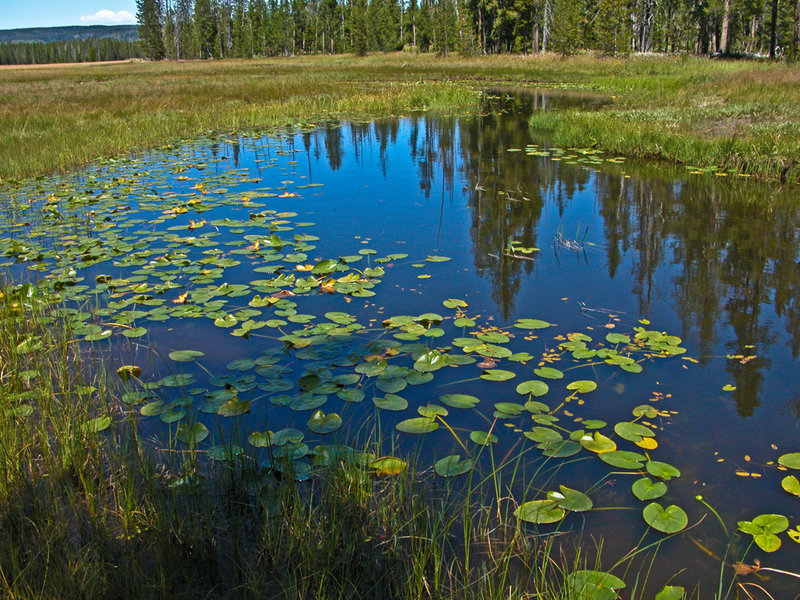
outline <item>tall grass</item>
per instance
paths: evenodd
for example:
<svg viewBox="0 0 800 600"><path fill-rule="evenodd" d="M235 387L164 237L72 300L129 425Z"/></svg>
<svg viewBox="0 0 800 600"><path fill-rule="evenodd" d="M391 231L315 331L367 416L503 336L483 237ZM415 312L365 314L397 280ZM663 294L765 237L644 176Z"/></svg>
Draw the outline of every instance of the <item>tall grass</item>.
<svg viewBox="0 0 800 600"><path fill-rule="evenodd" d="M693 57L632 57L626 59L546 56L438 57L405 53L364 57L321 56L269 59L0 68L0 178L11 179L69 169L99 157L170 143L212 131L273 127L296 123L312 123L331 118L384 116L425 109L469 110L475 107L475 90L494 81L597 92L613 97L614 103L599 112L552 112L536 115L534 126L550 130L559 144L583 146L595 144L620 153L737 169L762 178L796 180L800 171L800 66L762 62L716 61Z"/></svg>

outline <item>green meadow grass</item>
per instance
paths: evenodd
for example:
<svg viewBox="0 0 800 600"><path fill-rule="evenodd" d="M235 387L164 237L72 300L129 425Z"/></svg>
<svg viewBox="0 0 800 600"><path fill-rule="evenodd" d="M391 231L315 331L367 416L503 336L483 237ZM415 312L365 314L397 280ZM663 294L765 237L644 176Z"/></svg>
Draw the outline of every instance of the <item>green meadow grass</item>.
<svg viewBox="0 0 800 600"><path fill-rule="evenodd" d="M622 59L585 56L498 56L474 58L428 56L408 52L364 57L340 56L287 57L272 59L143 63L139 62L89 65L0 68L0 179L14 179L74 168L91 160L170 143L207 133L314 123L333 118L364 118L399 114L426 109L464 112L475 106L475 91L495 82L598 92L614 100L600 111L543 112L532 117L533 128L546 131L562 146L599 146L620 154L736 170L759 178L795 181L800 179L800 67L782 63L707 60L703 58L643 56Z"/></svg>

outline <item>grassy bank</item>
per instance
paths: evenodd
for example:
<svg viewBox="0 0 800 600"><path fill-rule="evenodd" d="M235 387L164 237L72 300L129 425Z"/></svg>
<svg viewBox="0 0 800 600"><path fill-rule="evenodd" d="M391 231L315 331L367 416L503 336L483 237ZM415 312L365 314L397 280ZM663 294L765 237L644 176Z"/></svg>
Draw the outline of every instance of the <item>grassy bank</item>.
<svg viewBox="0 0 800 600"><path fill-rule="evenodd" d="M314 122L327 118L381 116L428 108L450 110L474 106L474 90L494 81L593 91L613 96L615 101L600 112L541 113L533 118L535 128L548 130L558 144L566 146L600 146L617 153L734 170L765 179L798 181L800 172L800 67L783 64L709 60L691 57L643 57L608 59L579 56L448 58L404 53L366 57L299 57L241 61L139 63L0 69L0 177L7 179L43 174L83 164L98 156L108 156L194 137L210 130L235 130Z"/></svg>

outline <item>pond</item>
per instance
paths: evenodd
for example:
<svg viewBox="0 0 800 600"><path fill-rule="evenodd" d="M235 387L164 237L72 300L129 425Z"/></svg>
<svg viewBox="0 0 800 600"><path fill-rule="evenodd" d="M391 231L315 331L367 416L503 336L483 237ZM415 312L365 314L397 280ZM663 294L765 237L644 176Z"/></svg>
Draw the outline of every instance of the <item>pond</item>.
<svg viewBox="0 0 800 600"><path fill-rule="evenodd" d="M0 249L9 279L34 281L68 303L58 312L79 339L109 355L109 365L129 381L120 413L138 413L147 435L170 436L221 459L245 446L268 467L304 479L348 444L359 450L371 439L378 457L418 457L442 476L497 469L495 481L520 504L517 514L533 532L557 532L570 541L603 537L603 563L610 566L632 548L659 540L656 587L670 581L708 597L716 591L728 536L710 505L730 531L762 514L786 515L789 529L757 521L743 527L760 535L759 546L780 549L767 554L743 531L734 543L736 558L794 572L800 560L797 469L800 414L800 193L712 169L640 166L590 148L555 148L527 128L529 111L599 100L515 90L513 95L487 93L476 113L454 117L425 114L360 123L334 123L307 131L215 137L96 165L78 174L30 181L4 191ZM799 580L766 572L758 585L787 598ZM383 461L370 467L387 475L398 463Z"/></svg>

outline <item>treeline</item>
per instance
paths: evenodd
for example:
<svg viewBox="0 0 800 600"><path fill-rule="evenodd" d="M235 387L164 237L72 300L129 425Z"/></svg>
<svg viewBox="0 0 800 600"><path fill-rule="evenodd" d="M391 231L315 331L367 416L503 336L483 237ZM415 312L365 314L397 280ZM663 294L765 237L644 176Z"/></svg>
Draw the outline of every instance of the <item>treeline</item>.
<svg viewBox="0 0 800 600"><path fill-rule="evenodd" d="M504 52L534 53L552 51L567 54L589 49L608 54L643 52L764 55L795 58L800 54L800 0L137 0L140 39L149 58L179 59L266 56L317 53L391 51L405 47L427 52L499 53Z"/></svg>
<svg viewBox="0 0 800 600"><path fill-rule="evenodd" d="M137 41L132 41L109 38L90 38L78 40L58 41L44 43L38 42L33 43L11 42L0 43L0 65L21 64L34 64L109 61L144 57L143 46Z"/></svg>

